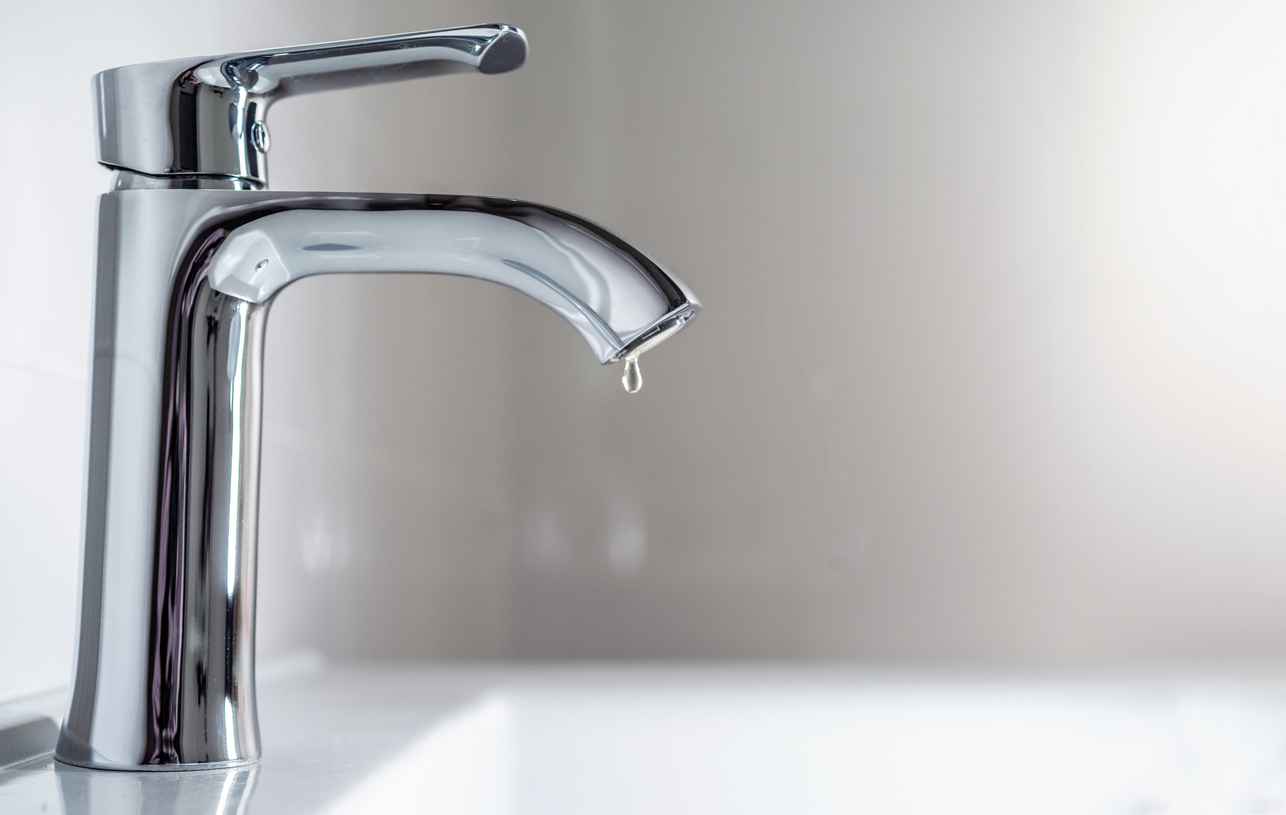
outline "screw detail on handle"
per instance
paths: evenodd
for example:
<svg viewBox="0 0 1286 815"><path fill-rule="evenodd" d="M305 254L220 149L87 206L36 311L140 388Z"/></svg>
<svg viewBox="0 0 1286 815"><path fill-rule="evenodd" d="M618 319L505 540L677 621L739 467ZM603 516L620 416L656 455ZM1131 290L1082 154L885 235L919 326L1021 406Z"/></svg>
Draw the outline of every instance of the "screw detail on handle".
<svg viewBox="0 0 1286 815"><path fill-rule="evenodd" d="M266 153L270 149L271 141L270 134L265 123L261 121L255 121L250 128L251 139L254 146L260 153Z"/></svg>

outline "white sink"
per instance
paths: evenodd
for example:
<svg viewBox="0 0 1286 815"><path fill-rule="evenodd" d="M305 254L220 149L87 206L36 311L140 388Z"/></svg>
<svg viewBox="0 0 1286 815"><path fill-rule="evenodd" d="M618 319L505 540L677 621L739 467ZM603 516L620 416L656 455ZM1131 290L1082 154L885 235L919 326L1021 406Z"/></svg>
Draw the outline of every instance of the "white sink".
<svg viewBox="0 0 1286 815"><path fill-rule="evenodd" d="M253 770L164 773L95 772L57 765L46 755L0 771L0 812L174 812L292 812L668 813L684 812L1067 813L1286 812L1286 682L1128 679L1092 681L1011 680L798 670L448 668L425 665L313 666L261 680L264 760Z"/></svg>

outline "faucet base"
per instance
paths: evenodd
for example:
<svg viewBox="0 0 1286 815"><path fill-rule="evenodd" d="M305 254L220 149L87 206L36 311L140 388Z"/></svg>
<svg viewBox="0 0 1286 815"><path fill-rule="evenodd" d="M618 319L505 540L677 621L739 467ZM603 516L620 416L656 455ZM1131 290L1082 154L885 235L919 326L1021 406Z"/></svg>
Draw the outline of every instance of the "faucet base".
<svg viewBox="0 0 1286 815"><path fill-rule="evenodd" d="M231 769L253 766L258 764L259 758L230 761L222 761L203 763L187 763L158 765L136 764L121 764L85 761L77 761L65 758L55 753L54 760L61 764L91 770L102 770L122 772L184 772Z"/></svg>

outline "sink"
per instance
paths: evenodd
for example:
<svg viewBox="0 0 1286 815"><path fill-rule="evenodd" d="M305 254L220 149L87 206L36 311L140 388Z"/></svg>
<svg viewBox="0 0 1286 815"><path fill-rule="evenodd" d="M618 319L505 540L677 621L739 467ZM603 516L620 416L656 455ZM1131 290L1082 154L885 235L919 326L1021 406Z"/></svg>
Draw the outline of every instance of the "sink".
<svg viewBox="0 0 1286 815"><path fill-rule="evenodd" d="M493 813L825 812L928 813L969 811L1067 813L1286 812L1286 682L1275 679L1122 677L1079 680L893 673L867 670L777 668L448 666L420 663L331 664L309 657L261 676L261 714L269 739L261 763L251 768L162 773L89 771L55 763L45 751L0 771L0 812L173 812L213 812L316 813L439 811ZM52 722L30 713L7 733L54 733Z"/></svg>

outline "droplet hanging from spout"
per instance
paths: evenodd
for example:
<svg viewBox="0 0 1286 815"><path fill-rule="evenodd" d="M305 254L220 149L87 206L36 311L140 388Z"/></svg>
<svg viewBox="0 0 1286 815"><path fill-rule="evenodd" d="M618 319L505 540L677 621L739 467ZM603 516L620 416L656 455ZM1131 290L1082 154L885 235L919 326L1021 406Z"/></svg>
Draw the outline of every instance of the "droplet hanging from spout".
<svg viewBox="0 0 1286 815"><path fill-rule="evenodd" d="M641 389L643 380L638 360L636 356L630 356L625 359L625 367L621 380L624 390L629 394L635 394Z"/></svg>

